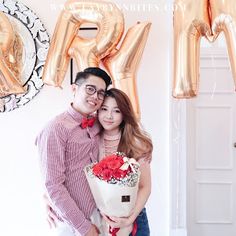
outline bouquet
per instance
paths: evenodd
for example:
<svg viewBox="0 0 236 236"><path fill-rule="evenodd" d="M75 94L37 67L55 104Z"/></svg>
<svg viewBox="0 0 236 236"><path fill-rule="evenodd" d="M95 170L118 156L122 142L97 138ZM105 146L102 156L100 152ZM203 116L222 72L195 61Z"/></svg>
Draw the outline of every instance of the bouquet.
<svg viewBox="0 0 236 236"><path fill-rule="evenodd" d="M135 159L126 157L124 153L118 152L112 155L107 156L98 163L93 163L85 167L84 171L97 206L100 211L109 216L124 217L128 217L135 205L136 201L140 173L139 168L139 164ZM114 233L113 229L111 229L108 225L102 235L108 235L127 236L132 230L132 226L120 229L119 230L115 229L117 233Z"/></svg>

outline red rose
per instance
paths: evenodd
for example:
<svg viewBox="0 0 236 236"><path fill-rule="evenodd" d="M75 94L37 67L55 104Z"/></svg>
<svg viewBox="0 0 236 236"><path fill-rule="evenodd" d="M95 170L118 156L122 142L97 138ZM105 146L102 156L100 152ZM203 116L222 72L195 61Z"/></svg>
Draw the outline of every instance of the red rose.
<svg viewBox="0 0 236 236"><path fill-rule="evenodd" d="M95 176L96 175L97 176L101 175L101 174L103 170L103 169L99 164L95 164L97 165L94 165L92 169Z"/></svg>
<svg viewBox="0 0 236 236"><path fill-rule="evenodd" d="M127 173L127 172L125 169L124 171L120 169L116 169L115 171L114 169L113 176L115 179L120 179L125 177Z"/></svg>
<svg viewBox="0 0 236 236"><path fill-rule="evenodd" d="M121 166L122 165L119 160L113 160L109 162L108 161L107 166L108 168L114 170L119 169Z"/></svg>
<svg viewBox="0 0 236 236"><path fill-rule="evenodd" d="M107 181L111 180L113 172L112 170L108 169L104 169L101 174L101 176L103 180Z"/></svg>
<svg viewBox="0 0 236 236"><path fill-rule="evenodd" d="M107 166L107 162L105 161L101 161L97 164L103 169L109 168Z"/></svg>
<svg viewBox="0 0 236 236"><path fill-rule="evenodd" d="M123 165L124 164L123 157L121 156L117 156L116 159L116 161L118 161Z"/></svg>
<svg viewBox="0 0 236 236"><path fill-rule="evenodd" d="M97 164L93 166L93 174L98 177L102 179L102 180L109 181L114 177L114 178L119 179L124 178L128 173L130 168L127 170L123 170L125 171L118 169L124 164L123 157L123 156L118 153L116 154L114 154L107 156L98 163Z"/></svg>

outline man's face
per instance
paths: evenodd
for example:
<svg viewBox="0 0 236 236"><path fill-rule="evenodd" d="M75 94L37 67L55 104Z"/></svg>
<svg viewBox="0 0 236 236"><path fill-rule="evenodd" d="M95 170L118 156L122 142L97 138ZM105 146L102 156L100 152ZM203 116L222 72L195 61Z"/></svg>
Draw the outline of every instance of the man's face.
<svg viewBox="0 0 236 236"><path fill-rule="evenodd" d="M105 92L106 85L104 81L104 80L99 77L92 75L91 75L80 85L73 85L74 98L73 101L73 107L81 113L81 114L86 115L90 114L98 110L103 102L103 96Z"/></svg>

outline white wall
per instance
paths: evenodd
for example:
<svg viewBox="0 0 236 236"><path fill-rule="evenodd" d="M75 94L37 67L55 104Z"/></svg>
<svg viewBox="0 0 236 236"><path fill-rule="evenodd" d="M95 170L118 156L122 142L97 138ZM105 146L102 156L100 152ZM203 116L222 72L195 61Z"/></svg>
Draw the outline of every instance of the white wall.
<svg viewBox="0 0 236 236"><path fill-rule="evenodd" d="M45 220L43 204L41 197L42 191L40 184L40 176L38 168L38 162L37 151L34 145L34 141L35 137L44 124L55 115L65 110L69 103L71 98L68 74L64 82L64 89L60 90L55 88L45 86L37 96L29 103L23 107L8 113L4 113L0 114L0 154L1 161L0 168L0 184L1 188L0 203L0 235L9 236L17 235L32 236L44 236L51 235ZM151 229L151 236L169 236L169 230L169 118L169 60L171 40L172 17L170 1L155 0L151 1L137 0L113 0L124 9L124 13L126 25L126 29L133 25L138 21L151 21L152 25L146 48L138 72L138 85L143 125L153 138L154 148L152 167L152 184L153 182L152 194L147 205ZM59 13L59 4L64 4L63 0L52 1L44 0L37 1L27 0L20 1L26 5L37 14L51 35L55 25L57 17ZM50 7L53 3L58 7L53 9Z"/></svg>

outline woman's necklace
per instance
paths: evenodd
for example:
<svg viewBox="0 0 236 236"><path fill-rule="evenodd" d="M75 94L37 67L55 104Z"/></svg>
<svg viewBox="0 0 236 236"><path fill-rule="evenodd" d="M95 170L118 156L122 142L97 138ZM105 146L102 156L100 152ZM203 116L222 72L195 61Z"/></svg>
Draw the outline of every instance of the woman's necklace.
<svg viewBox="0 0 236 236"><path fill-rule="evenodd" d="M116 152L120 141L121 133L120 131L118 134L114 135L108 135L104 133L103 138L103 144L104 156L107 156L115 153Z"/></svg>

